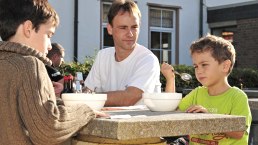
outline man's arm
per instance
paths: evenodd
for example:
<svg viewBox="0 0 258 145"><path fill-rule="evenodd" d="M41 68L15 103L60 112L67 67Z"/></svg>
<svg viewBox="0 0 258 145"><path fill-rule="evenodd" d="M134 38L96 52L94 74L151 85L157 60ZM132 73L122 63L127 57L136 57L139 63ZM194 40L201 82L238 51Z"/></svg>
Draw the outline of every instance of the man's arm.
<svg viewBox="0 0 258 145"><path fill-rule="evenodd" d="M143 90L142 92L142 90L135 87L127 87L127 89L126 90L112 91L108 92L104 92L102 93L107 93L107 101L105 102L105 106L130 106L135 105L142 97ZM83 90L84 93L89 93L93 92L93 91L86 87Z"/></svg>
<svg viewBox="0 0 258 145"><path fill-rule="evenodd" d="M131 106L136 104L142 97L142 95L143 91L135 87L127 87L127 89L125 90L117 91L113 91L107 92L107 100L105 104L105 106Z"/></svg>

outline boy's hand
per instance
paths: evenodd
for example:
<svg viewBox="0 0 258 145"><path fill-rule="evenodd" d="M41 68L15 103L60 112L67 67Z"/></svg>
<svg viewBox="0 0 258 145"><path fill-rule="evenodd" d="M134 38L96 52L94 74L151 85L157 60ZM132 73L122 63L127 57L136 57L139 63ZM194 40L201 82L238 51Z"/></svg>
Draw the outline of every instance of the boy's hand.
<svg viewBox="0 0 258 145"><path fill-rule="evenodd" d="M193 105L189 107L186 111L188 113L208 113L208 110L202 106L200 105Z"/></svg>
<svg viewBox="0 0 258 145"><path fill-rule="evenodd" d="M162 63L161 67L161 71L164 76L167 80L174 79L175 77L175 75L173 71L174 69L172 66L167 63L163 62L165 63Z"/></svg>
<svg viewBox="0 0 258 145"><path fill-rule="evenodd" d="M56 96L59 97L61 96L61 92L63 91L63 84L60 84L62 83L52 81L52 82Z"/></svg>
<svg viewBox="0 0 258 145"><path fill-rule="evenodd" d="M95 114L96 118L105 117L109 117L111 115L104 113L106 112L96 111L98 110L93 110Z"/></svg>

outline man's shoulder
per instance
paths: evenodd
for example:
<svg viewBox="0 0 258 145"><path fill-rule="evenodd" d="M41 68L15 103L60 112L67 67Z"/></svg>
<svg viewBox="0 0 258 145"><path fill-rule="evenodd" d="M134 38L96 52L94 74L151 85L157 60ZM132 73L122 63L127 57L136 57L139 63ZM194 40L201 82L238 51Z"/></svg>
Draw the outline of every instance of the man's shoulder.
<svg viewBox="0 0 258 145"><path fill-rule="evenodd" d="M140 58L145 59L151 59L156 62L158 62L158 59L154 53L149 49L142 45L138 44L137 44L136 48L137 52L135 54L139 56Z"/></svg>
<svg viewBox="0 0 258 145"><path fill-rule="evenodd" d="M98 54L105 54L114 53L115 52L115 48L113 47L109 47L99 50Z"/></svg>
<svg viewBox="0 0 258 145"><path fill-rule="evenodd" d="M136 44L136 49L143 52L153 54L151 51L151 50L144 46L139 44Z"/></svg>
<svg viewBox="0 0 258 145"><path fill-rule="evenodd" d="M111 60L115 53L115 48L113 47L109 47L107 48L106 48L99 50L98 54L97 52L96 60L102 60L104 58L106 61Z"/></svg>

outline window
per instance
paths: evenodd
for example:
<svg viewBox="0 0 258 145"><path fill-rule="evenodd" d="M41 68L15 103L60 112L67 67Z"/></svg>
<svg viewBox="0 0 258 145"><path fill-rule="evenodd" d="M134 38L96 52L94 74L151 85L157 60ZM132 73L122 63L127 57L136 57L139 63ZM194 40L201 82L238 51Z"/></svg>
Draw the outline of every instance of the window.
<svg viewBox="0 0 258 145"><path fill-rule="evenodd" d="M211 28L211 34L221 37L231 42L233 46L237 45L235 44L236 42L234 40L234 35L237 30L237 26L235 25L231 25L233 26L222 26L217 28L215 27L216 28ZM236 59L234 67L238 67L238 60Z"/></svg>
<svg viewBox="0 0 258 145"><path fill-rule="evenodd" d="M161 63L162 62L164 61L169 63L174 63L175 55L175 11L171 9L164 8L150 7L149 10L149 23L150 21L149 30L150 40L149 45L151 49L152 52L157 56Z"/></svg>
<svg viewBox="0 0 258 145"><path fill-rule="evenodd" d="M227 40L229 40L234 46L234 33L236 30L236 26L228 26L228 27L212 28L211 30L212 34L217 36L222 37Z"/></svg>
<svg viewBox="0 0 258 145"><path fill-rule="evenodd" d="M108 34L107 28L108 20L107 16L109 9L111 6L112 2L103 2L102 5L102 33L101 38L102 36L101 41L102 39L101 43L102 41L101 47L102 49L108 47L114 46L113 38L112 36Z"/></svg>

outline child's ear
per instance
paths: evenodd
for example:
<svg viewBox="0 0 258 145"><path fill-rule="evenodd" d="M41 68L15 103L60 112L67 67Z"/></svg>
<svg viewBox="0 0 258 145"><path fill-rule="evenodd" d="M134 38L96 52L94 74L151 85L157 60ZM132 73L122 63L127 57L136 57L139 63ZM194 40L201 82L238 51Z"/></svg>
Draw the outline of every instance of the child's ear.
<svg viewBox="0 0 258 145"><path fill-rule="evenodd" d="M223 63L223 71L225 72L229 72L230 66L231 68L231 61L229 60L225 60Z"/></svg>
<svg viewBox="0 0 258 145"><path fill-rule="evenodd" d="M29 38L33 29L33 25L31 21L29 20L28 20L24 22L23 27L23 32L26 37Z"/></svg>

